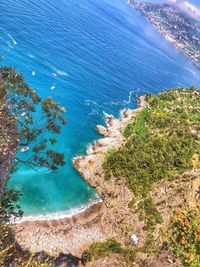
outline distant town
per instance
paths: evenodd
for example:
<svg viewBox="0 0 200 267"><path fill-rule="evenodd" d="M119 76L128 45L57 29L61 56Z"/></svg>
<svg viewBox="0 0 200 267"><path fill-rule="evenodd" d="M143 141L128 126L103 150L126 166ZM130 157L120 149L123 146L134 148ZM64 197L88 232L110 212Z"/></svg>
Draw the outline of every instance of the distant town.
<svg viewBox="0 0 200 267"><path fill-rule="evenodd" d="M133 0L129 0L130 4L143 14L145 18L151 22L155 27L166 39L172 43L187 57L198 67L200 68L200 22L190 17L184 13L177 7L167 4L161 4L142 2L137 2Z"/></svg>

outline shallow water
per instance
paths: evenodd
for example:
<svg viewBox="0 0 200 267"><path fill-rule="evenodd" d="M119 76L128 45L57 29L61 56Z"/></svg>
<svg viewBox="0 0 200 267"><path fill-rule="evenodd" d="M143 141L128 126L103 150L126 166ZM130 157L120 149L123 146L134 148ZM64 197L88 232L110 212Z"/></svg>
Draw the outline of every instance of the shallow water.
<svg viewBox="0 0 200 267"><path fill-rule="evenodd" d="M95 132L95 124L104 123L104 111L118 116L121 108L136 107L136 95L148 92L154 93L170 87L200 85L200 73L198 69L175 49L138 13L124 0L83 0L79 1L69 0L48 0L0 0L0 54L6 58L0 64L15 66L17 70L23 73L26 79L38 92L42 97L50 95L67 108L67 115L68 123L59 137L58 150L65 153L66 165L55 173L39 174L22 166L12 177L9 185L22 191L21 204L26 216L54 213L60 214L64 212L68 213L96 198L96 193L82 179L72 167L71 160L75 156L86 152L87 145L95 139L100 137ZM35 76L31 76L33 71L37 72ZM55 86L55 90L51 91L51 86Z"/></svg>

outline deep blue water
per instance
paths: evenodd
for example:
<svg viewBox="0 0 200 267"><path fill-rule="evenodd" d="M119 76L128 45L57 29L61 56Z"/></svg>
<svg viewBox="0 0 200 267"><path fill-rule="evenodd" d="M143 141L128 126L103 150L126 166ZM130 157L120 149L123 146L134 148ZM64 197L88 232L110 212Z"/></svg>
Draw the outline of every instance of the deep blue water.
<svg viewBox="0 0 200 267"><path fill-rule="evenodd" d="M65 212L78 207L95 198L95 192L82 179L72 167L71 161L74 156L85 153L88 144L99 137L95 131L95 124L104 123L103 111L117 116L122 108L136 106L136 95L148 92L155 93L170 87L200 85L200 71L171 45L160 36L152 26L124 0L83 0L79 1L69 0L0 0L0 52L6 59L0 62L1 65L11 65L24 74L25 78L37 91L41 96L52 96L68 109L67 116L68 123L59 137L58 150L65 153L66 165L55 173L39 174L22 166L11 178L10 185L23 191L21 203L26 215L35 215L56 212ZM53 85L57 86L55 91L50 90ZM32 76L32 71L36 71L36 76ZM12 37L17 42L16 46L13 42ZM56 73L56 77L51 74Z"/></svg>

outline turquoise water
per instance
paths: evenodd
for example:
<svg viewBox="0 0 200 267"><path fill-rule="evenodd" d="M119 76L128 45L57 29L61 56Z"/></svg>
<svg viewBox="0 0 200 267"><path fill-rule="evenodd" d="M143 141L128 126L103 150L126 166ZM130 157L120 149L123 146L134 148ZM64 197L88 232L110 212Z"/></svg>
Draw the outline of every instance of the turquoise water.
<svg viewBox="0 0 200 267"><path fill-rule="evenodd" d="M43 215L51 213L67 213L95 199L97 194L82 179L73 168L71 162L72 158L81 154L86 153L87 145L98 137L95 131L95 124L104 123L104 112L118 116L121 108L136 107L136 95L148 92L155 93L170 87L200 85L200 73L198 69L160 36L152 26L124 0L83 0L79 1L69 0L0 0L0 52L5 58L0 64L14 66L24 74L25 78L37 91L43 97L50 95L67 108L68 125L62 129L57 149L65 154L66 166L53 173L39 174L23 166L11 177L10 184L13 188L20 189L23 193L21 203L26 215ZM55 91L50 90L51 86L56 86ZM32 71L36 71L36 75L32 77Z"/></svg>

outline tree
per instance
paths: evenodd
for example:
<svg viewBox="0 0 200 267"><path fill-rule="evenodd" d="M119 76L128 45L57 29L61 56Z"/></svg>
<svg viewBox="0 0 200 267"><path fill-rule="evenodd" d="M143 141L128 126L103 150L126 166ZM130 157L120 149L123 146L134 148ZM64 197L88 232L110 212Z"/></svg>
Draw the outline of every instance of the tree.
<svg viewBox="0 0 200 267"><path fill-rule="evenodd" d="M20 162L28 166L37 171L41 171L41 167L45 167L45 170L55 170L60 166L64 166L64 155L55 151L51 148L57 141L54 134L60 134L61 126L66 124L65 113L65 109L58 104L50 96L42 100L32 88L24 81L24 77L20 74L16 72L14 68L6 67L0 68L0 110L2 138L0 144L5 145L5 137L12 145L6 147L7 151L5 151L5 146L0 147L0 168L4 169L8 171L9 169L7 165L9 161L5 160L10 154L10 150L15 150L16 146L18 151L24 151L29 150L24 157L23 153L17 153L16 161L13 165L16 169L16 163ZM18 266L27 266L33 262L34 266L51 266L49 261L42 265L40 265L38 258L34 262L33 255L26 251L22 251L18 244L15 242L14 231L10 224L23 215L23 213L18 203L20 197L20 193L6 187L4 187L5 181L0 185L4 189L3 196L0 195L0 266L10 266L10 264ZM14 143L9 141L15 138Z"/></svg>
<svg viewBox="0 0 200 267"><path fill-rule="evenodd" d="M18 201L20 198L21 194L18 192L12 189L5 187L0 204L0 233L2 228L1 226L12 221L14 221L18 218L21 218L23 214L23 213L20 206L19 207Z"/></svg>
<svg viewBox="0 0 200 267"><path fill-rule="evenodd" d="M60 134L61 126L66 124L65 114L66 110L62 107L50 97L43 100L37 95L36 91L29 87L29 85L25 82L22 74L17 73L15 69L10 67L2 67L0 70L0 97L5 99L5 105L0 109L16 119L19 136L18 142L18 151L23 151L30 150L31 153L28 152L24 158L23 154L18 153L16 157L17 162L20 162L39 172L41 171L41 167L45 167L45 170L56 170L59 166L63 166L65 163L63 154L57 152L50 148L57 142L55 134Z"/></svg>

